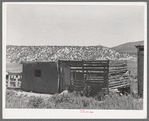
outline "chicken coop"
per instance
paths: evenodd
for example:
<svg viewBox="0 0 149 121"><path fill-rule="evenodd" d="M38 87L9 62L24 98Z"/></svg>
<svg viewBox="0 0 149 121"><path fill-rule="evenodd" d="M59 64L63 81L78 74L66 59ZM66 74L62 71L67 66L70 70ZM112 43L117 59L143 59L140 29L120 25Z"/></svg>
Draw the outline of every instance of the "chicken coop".
<svg viewBox="0 0 149 121"><path fill-rule="evenodd" d="M138 71L137 69L138 77L138 93L140 97L143 97L143 78L144 72L143 74L144 70L144 45L138 45L136 46L137 50L137 57L138 55L137 61L138 65L137 63Z"/></svg>

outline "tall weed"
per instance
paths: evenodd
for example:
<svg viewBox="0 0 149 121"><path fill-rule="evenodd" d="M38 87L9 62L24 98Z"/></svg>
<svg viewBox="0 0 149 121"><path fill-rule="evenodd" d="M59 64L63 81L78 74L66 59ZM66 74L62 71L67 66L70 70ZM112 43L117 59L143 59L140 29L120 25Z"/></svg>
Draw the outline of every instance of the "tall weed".
<svg viewBox="0 0 149 121"><path fill-rule="evenodd" d="M119 96L118 94L114 93L110 93L109 95L105 95L103 99L102 97L102 101L98 101L100 100L97 98L82 96L76 92L70 93L68 93L64 95L56 94L52 96L47 98L39 97L31 96L33 97L19 96L17 95L13 92L7 92L6 95L6 108L37 108L42 109L46 108L57 109L104 109L129 110L139 110L143 109L143 99L136 99L134 98L130 95L125 95Z"/></svg>

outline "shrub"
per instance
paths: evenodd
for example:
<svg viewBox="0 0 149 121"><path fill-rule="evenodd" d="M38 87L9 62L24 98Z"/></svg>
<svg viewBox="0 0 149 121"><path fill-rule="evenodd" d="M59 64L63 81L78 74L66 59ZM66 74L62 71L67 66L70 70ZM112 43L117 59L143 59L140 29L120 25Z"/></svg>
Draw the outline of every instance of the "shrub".
<svg viewBox="0 0 149 121"><path fill-rule="evenodd" d="M102 88L101 90L97 92L97 95L93 98L100 101L104 100L105 96L108 94L108 89L106 88Z"/></svg>
<svg viewBox="0 0 149 121"><path fill-rule="evenodd" d="M76 92L69 93L64 95L56 94L50 97L44 98L46 97L39 96L41 97L30 96L32 97L23 96L19 96L15 94L17 93L11 91L6 93L6 108L42 108L61 109L119 109L124 110L122 109L131 110L139 110L143 109L143 99L135 99L130 95L123 95L121 96L115 93L109 93L109 95L105 95L103 99L102 97L102 101L99 101L99 97L98 99L91 97L82 96L80 95Z"/></svg>
<svg viewBox="0 0 149 121"><path fill-rule="evenodd" d="M83 90L78 93L82 96L84 96L89 97L90 95L91 89L89 85L85 84L85 86Z"/></svg>
<svg viewBox="0 0 149 121"><path fill-rule="evenodd" d="M41 108L42 107L42 103L44 103L44 100L42 98L36 97L30 97L29 100L28 107L31 108Z"/></svg>

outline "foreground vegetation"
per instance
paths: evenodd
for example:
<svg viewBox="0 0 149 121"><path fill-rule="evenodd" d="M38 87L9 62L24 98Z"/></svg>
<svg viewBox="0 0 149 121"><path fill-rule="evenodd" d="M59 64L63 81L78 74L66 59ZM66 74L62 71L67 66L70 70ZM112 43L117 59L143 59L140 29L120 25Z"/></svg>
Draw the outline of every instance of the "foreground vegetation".
<svg viewBox="0 0 149 121"><path fill-rule="evenodd" d="M95 97L91 97L81 96L75 92L71 93L63 94L57 94L50 96L31 96L21 95L17 95L17 91L7 90L6 93L6 108L35 108L44 109L48 108L55 109L110 109L137 110L142 110L143 108L143 100L141 99L136 99L134 98L130 95L123 95L121 96L115 93L111 93L103 98L102 101L99 101L97 96Z"/></svg>

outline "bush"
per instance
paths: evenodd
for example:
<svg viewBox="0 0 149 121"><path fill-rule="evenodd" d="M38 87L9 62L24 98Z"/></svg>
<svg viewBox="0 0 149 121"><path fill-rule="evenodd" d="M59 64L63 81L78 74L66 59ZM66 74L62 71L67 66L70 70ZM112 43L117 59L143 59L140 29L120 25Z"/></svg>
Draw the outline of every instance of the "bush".
<svg viewBox="0 0 149 121"><path fill-rule="evenodd" d="M91 92L91 87L89 85L85 84L84 89L81 91L77 91L79 95L88 97L92 95L90 94Z"/></svg>
<svg viewBox="0 0 149 121"><path fill-rule="evenodd" d="M42 103L44 103L44 100L42 98L36 97L31 97L29 100L28 107L31 108L41 108L42 107Z"/></svg>
<svg viewBox="0 0 149 121"><path fill-rule="evenodd" d="M101 90L97 92L97 94L94 98L97 100L101 101L104 100L105 97L108 93L108 89L106 88L102 88Z"/></svg>
<svg viewBox="0 0 149 121"><path fill-rule="evenodd" d="M101 100L98 98L96 99L92 97L81 96L80 94L76 92L68 93L64 95L58 94L52 95L54 96L48 97L46 98L41 96L39 97L31 96L33 97L19 96L15 94L17 93L11 91L6 93L6 108L37 108L42 109L46 108L57 109L119 109L124 110L122 109L133 110L139 110L143 109L143 99L135 99L130 95L123 95L121 96L115 93L109 93L109 95L105 95L102 99L102 101L98 101ZM99 94L97 97L99 96L100 98Z"/></svg>

